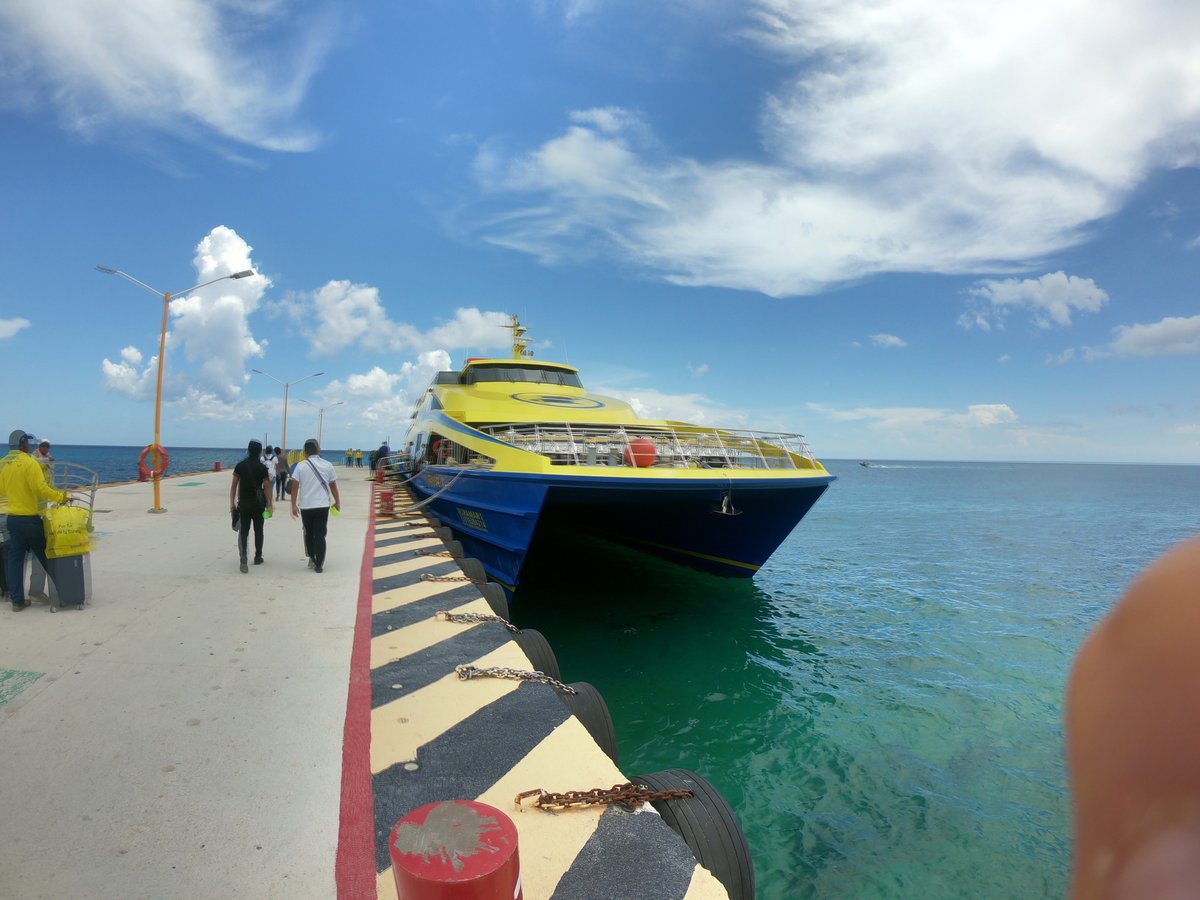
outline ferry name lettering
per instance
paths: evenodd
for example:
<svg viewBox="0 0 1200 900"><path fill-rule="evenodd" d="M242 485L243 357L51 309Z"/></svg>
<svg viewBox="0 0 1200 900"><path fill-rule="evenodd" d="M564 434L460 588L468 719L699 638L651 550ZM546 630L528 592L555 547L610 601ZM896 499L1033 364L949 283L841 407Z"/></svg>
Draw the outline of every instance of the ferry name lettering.
<svg viewBox="0 0 1200 900"><path fill-rule="evenodd" d="M457 508L457 512L462 523L468 526L484 532L488 530L485 516L478 511L469 509Z"/></svg>

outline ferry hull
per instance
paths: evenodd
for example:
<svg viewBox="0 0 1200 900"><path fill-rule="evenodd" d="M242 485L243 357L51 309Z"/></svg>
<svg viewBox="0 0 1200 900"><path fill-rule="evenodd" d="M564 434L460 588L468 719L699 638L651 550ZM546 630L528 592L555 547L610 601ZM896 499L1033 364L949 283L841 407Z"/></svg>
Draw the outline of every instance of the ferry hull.
<svg viewBox="0 0 1200 900"><path fill-rule="evenodd" d="M833 479L708 479L683 482L664 479L598 478L467 471L429 465L411 483L418 497L429 498L428 511L453 531L468 555L479 559L490 576L512 590L519 583L521 570L530 555L536 555L540 537L570 529L629 546L657 557L719 575L750 578L798 524Z"/></svg>
<svg viewBox="0 0 1200 900"><path fill-rule="evenodd" d="M428 465L409 483L417 497L429 500L427 511L453 530L468 556L478 559L492 578L511 590L518 583L520 571L530 546L546 494L546 485L533 478L464 471Z"/></svg>
<svg viewBox="0 0 1200 900"><path fill-rule="evenodd" d="M726 577L751 577L789 535L829 485L809 482L801 485L729 485L725 483L707 486L670 484L647 488L612 485L601 488L551 488L539 524L539 532L568 527L666 560Z"/></svg>

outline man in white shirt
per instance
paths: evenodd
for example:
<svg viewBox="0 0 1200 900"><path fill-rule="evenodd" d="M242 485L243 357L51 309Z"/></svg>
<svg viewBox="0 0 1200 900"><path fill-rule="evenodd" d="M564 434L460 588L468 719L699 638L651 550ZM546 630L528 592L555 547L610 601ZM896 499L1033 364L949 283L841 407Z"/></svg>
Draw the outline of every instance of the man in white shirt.
<svg viewBox="0 0 1200 900"><path fill-rule="evenodd" d="M291 508L293 518L300 517L302 521L305 549L309 566L317 573L322 573L326 552L326 533L331 506L335 511L341 506L334 465L320 457L320 450L317 440L309 438L304 445L304 458L292 468Z"/></svg>

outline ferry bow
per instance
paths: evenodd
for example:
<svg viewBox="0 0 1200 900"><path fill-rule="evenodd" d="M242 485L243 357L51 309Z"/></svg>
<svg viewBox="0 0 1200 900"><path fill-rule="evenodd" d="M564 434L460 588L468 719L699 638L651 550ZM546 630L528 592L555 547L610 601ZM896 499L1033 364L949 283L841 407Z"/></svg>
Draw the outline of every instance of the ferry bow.
<svg viewBox="0 0 1200 900"><path fill-rule="evenodd" d="M401 457L414 493L484 567L490 577L514 591L524 567L537 557L539 544L563 531L582 532L722 576L751 577L791 532L835 478L815 459L802 435L707 427L678 421L639 419L627 402L586 392L574 366L530 358L524 327L512 317L513 357L468 359L460 371L439 372L414 409Z"/></svg>

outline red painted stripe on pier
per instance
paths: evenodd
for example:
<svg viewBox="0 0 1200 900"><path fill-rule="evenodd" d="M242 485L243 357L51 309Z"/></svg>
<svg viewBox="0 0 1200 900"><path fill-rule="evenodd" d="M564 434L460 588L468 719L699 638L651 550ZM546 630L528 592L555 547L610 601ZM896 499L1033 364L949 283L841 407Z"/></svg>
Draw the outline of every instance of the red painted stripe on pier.
<svg viewBox="0 0 1200 900"><path fill-rule="evenodd" d="M360 569L360 583L349 675L349 683L343 741L342 782L339 834L335 873L338 900L376 900L375 835L373 784L370 769L371 715L371 690L370 649L376 516L375 488L372 484L369 519Z"/></svg>

